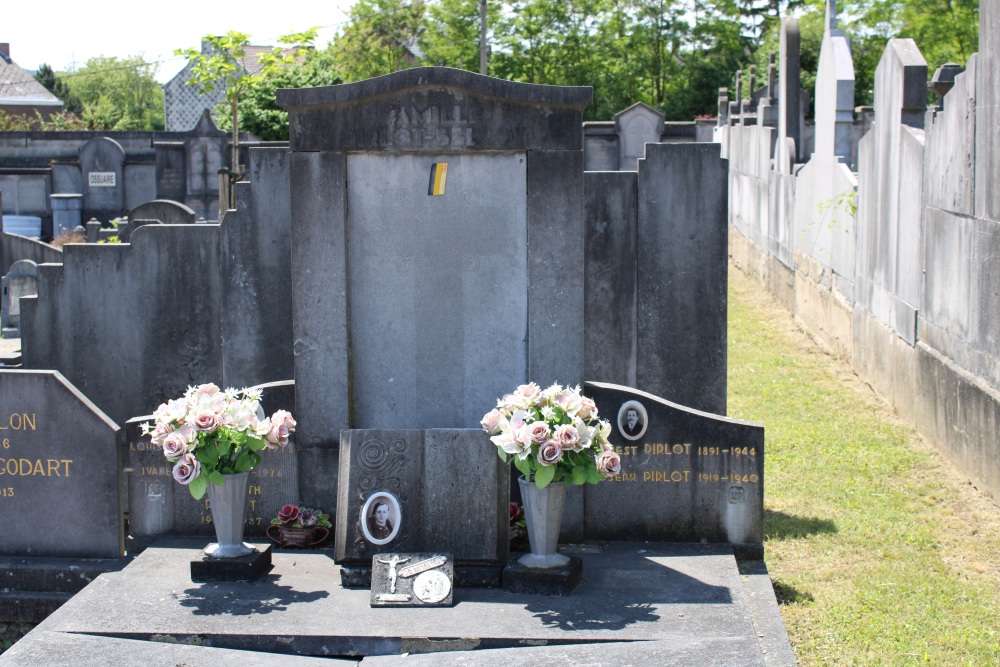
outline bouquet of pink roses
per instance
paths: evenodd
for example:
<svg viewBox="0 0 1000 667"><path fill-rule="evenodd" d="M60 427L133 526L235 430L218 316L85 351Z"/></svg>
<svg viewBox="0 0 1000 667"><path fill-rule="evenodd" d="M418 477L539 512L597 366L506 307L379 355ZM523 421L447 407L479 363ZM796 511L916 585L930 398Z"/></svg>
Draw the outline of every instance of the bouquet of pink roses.
<svg viewBox="0 0 1000 667"><path fill-rule="evenodd" d="M621 467L620 458L608 441L612 425L606 420L598 420L597 409L592 399L581 394L579 387L571 388L555 384L544 390L534 383L518 386L515 391L498 400L497 408L486 414L480 423L498 449L499 456L507 463L511 460L527 481L533 480L540 489L553 482L563 481L567 484L599 483L605 476L619 474Z"/></svg>
<svg viewBox="0 0 1000 667"><path fill-rule="evenodd" d="M260 406L261 391L251 389L222 391L215 384L204 384L197 387L190 387L182 397L160 405L154 413L154 424L143 423L143 433L151 436L152 443L161 447L166 458L174 465L172 473L176 482L187 486L195 500L203 497L209 483L223 485L223 475L247 472L259 466L262 450L287 446L289 433L294 431L296 423L288 411L278 410L268 419Z"/></svg>

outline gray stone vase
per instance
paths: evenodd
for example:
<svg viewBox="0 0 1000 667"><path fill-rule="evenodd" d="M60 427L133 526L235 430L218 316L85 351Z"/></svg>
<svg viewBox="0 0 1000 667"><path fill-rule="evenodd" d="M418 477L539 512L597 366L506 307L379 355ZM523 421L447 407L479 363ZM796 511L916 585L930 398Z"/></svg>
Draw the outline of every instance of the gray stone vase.
<svg viewBox="0 0 1000 667"><path fill-rule="evenodd" d="M569 558L557 552L557 548L565 497L565 484L561 482L551 483L543 489L539 489L535 483L526 481L523 476L518 479L531 549L531 553L526 554L519 559L519 564L527 568L548 569L562 567L569 563Z"/></svg>
<svg viewBox="0 0 1000 667"><path fill-rule="evenodd" d="M247 507L249 472L223 475L224 485L208 484L208 496L212 518L218 542L210 544L205 548L204 553L212 558L237 558L255 552L255 548L243 542L245 508Z"/></svg>

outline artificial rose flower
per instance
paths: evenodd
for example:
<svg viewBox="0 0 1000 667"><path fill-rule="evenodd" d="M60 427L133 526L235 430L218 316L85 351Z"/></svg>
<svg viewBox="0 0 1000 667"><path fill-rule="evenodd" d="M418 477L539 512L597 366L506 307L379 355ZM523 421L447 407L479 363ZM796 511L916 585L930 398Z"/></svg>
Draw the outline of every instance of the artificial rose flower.
<svg viewBox="0 0 1000 667"><path fill-rule="evenodd" d="M556 428L553 438L563 450L569 450L577 449L580 444L580 436L576 427L568 424L563 424Z"/></svg>
<svg viewBox="0 0 1000 667"><path fill-rule="evenodd" d="M597 418L597 410L596 405L590 397L582 396L580 402L578 413L579 417L586 420Z"/></svg>
<svg viewBox="0 0 1000 667"><path fill-rule="evenodd" d="M206 383L199 386L195 388L195 394L212 395L218 393L221 389L213 383Z"/></svg>
<svg viewBox="0 0 1000 667"><path fill-rule="evenodd" d="M543 421L537 421L528 425L530 438L531 441L536 444L541 444L549 440L551 433L550 425Z"/></svg>
<svg viewBox="0 0 1000 667"><path fill-rule="evenodd" d="M541 389L536 383L532 382L518 386L513 395L523 398L529 406L535 403L541 398Z"/></svg>
<svg viewBox="0 0 1000 667"><path fill-rule="evenodd" d="M187 413L188 407L187 402L181 399L175 399L160 405L154 413L153 416L157 423L163 424L182 421Z"/></svg>
<svg viewBox="0 0 1000 667"><path fill-rule="evenodd" d="M570 415L576 415L581 405L581 401L582 397L575 391L567 389L558 393L552 400L555 405L563 409L563 411Z"/></svg>
<svg viewBox="0 0 1000 667"><path fill-rule="evenodd" d="M300 515L300 509L297 505L291 504L285 504L278 513L278 519L283 523L289 523L295 521Z"/></svg>
<svg viewBox="0 0 1000 667"><path fill-rule="evenodd" d="M172 471L172 475L175 481L183 485L187 485L200 475L200 462L196 459L194 455L189 453L183 456L175 465Z"/></svg>
<svg viewBox="0 0 1000 667"><path fill-rule="evenodd" d="M289 432L294 432L296 423L289 412L282 410L278 410L272 416L270 420L270 429L266 436L269 449L273 449L277 446L285 447L288 443Z"/></svg>
<svg viewBox="0 0 1000 667"><path fill-rule="evenodd" d="M500 433L500 425L504 418L503 413L498 409L494 409L486 414L481 421L481 426L486 433L493 435Z"/></svg>
<svg viewBox="0 0 1000 667"><path fill-rule="evenodd" d="M202 410L194 414L191 422L197 430L206 433L214 432L219 426L219 417L214 411L206 410Z"/></svg>
<svg viewBox="0 0 1000 667"><path fill-rule="evenodd" d="M163 438L162 445L164 456L169 459L178 459L187 453L188 447L188 442L184 435L179 431L175 431L168 434Z"/></svg>
<svg viewBox="0 0 1000 667"><path fill-rule="evenodd" d="M559 462L563 455L563 450L555 440L550 440L539 447L537 458L538 463L543 466L550 466Z"/></svg>
<svg viewBox="0 0 1000 667"><path fill-rule="evenodd" d="M520 506L517 502L509 502L509 522L511 526L521 517L523 513Z"/></svg>
<svg viewBox="0 0 1000 667"><path fill-rule="evenodd" d="M621 469L621 465L620 456L612 450L606 449L596 456L595 462L597 471L605 475L616 475L620 473Z"/></svg>

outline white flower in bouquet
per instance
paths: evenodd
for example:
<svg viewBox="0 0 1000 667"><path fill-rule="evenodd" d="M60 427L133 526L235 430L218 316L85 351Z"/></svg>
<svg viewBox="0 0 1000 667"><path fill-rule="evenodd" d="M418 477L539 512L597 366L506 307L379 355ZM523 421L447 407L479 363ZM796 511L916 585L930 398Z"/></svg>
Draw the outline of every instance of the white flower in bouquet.
<svg viewBox="0 0 1000 667"><path fill-rule="evenodd" d="M165 458L174 464L172 475L177 482L187 486L192 496L197 499L203 497L209 483L223 485L223 475L248 472L260 464L262 450L287 446L296 423L289 412L280 410L267 419L259 403L261 395L259 390L220 390L218 386L210 383L189 388L182 397L160 405L153 414L153 423L142 424L143 432L151 436L152 443L162 448Z"/></svg>
<svg viewBox="0 0 1000 667"><path fill-rule="evenodd" d="M572 388L554 384L543 390L533 382L521 386L497 400L497 407L484 415L481 425L505 462L512 462L527 479L542 488L555 481L564 481L568 484L597 483L606 477L620 472L620 459L608 441L611 431L610 421L598 419L598 410L592 399L582 395L579 386Z"/></svg>

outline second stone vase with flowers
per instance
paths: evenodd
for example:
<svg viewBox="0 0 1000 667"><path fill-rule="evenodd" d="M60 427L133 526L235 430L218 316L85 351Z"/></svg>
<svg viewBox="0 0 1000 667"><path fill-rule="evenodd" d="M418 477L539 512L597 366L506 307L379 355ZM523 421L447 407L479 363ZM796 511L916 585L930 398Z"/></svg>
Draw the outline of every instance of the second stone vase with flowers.
<svg viewBox="0 0 1000 667"><path fill-rule="evenodd" d="M579 387L572 388L554 384L544 390L532 382L521 386L498 400L497 407L483 417L481 424L503 460L514 464L521 474L519 481L531 551L518 559L521 566L536 569L562 568L570 560L557 551L566 487L573 484L598 483L610 475L618 474L621 468L620 459L608 441L611 431L610 421L599 419L594 401L582 394Z"/></svg>
<svg viewBox="0 0 1000 667"><path fill-rule="evenodd" d="M162 448L164 456L173 464L172 475L179 484L186 486L194 499L199 500L207 493L217 541L203 550L206 556L217 559L233 559L249 555L257 549L243 542L244 518L248 497L249 473L261 463L261 452L285 447L296 424L290 413L279 409L270 418L266 417L260 404L261 391L252 389L222 391L218 386L209 383L189 388L182 397L161 404L153 414L154 423L144 425L144 432L151 436L152 443Z"/></svg>

